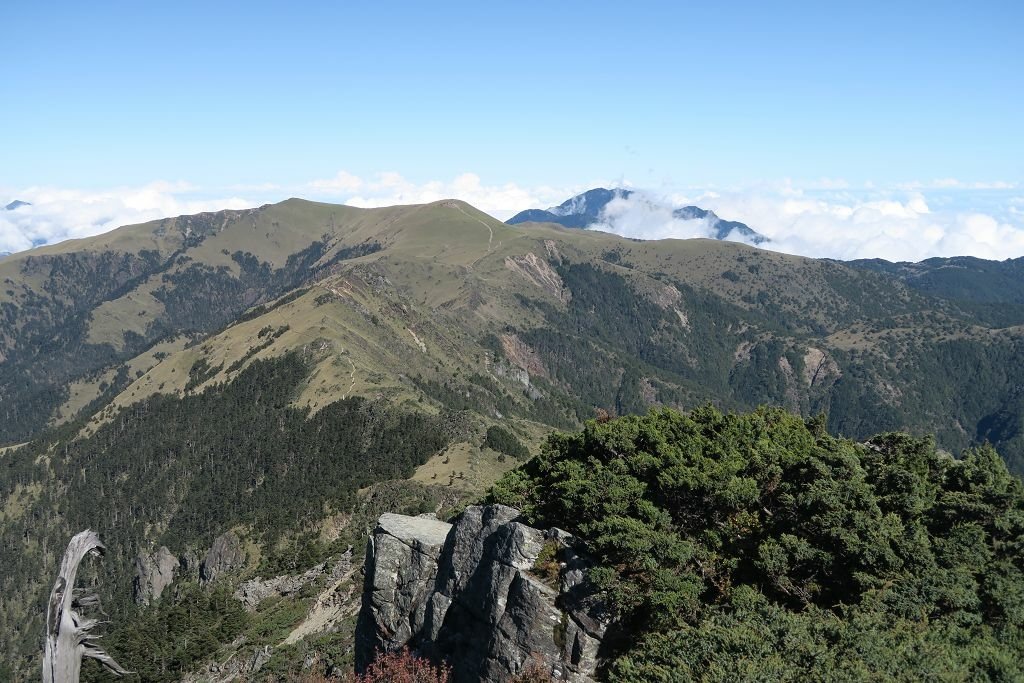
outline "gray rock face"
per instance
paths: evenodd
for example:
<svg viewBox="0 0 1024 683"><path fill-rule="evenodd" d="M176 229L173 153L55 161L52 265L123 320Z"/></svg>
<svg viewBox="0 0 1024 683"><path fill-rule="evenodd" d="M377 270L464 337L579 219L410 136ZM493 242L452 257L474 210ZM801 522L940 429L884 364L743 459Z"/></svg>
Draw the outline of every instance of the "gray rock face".
<svg viewBox="0 0 1024 683"><path fill-rule="evenodd" d="M222 662L216 658L201 669L187 674L181 679L182 683L227 683L235 681L248 681L263 668L273 655L273 651L270 645L256 647L246 646L237 642L232 645L241 645L235 654Z"/></svg>
<svg viewBox="0 0 1024 683"><path fill-rule="evenodd" d="M134 563L133 596L136 604L148 605L153 601L159 599L165 588L171 584L179 567L179 560L164 545L149 554L141 554L136 557Z"/></svg>
<svg viewBox="0 0 1024 683"><path fill-rule="evenodd" d="M506 681L532 664L540 665L557 679L578 682L592 681L598 662L598 652L608 621L601 604L583 592L587 562L574 550L580 544L567 533L554 529L546 533L521 523L519 511L503 506L472 506L452 525L433 520L388 514L381 516L368 548L364 602L357 631L357 660L365 665L377 650L395 650L406 645L451 662L455 682ZM557 553L559 571L546 582L533 570L544 547Z"/></svg>
<svg viewBox="0 0 1024 683"><path fill-rule="evenodd" d="M375 635L370 636L369 651L378 646L388 650L398 649L422 631L428 602L433 591L440 553L451 528L450 524L426 517L410 517L386 513L379 518L377 527L370 539L366 562L367 570L363 611L368 610L373 615Z"/></svg>
<svg viewBox="0 0 1024 683"><path fill-rule="evenodd" d="M248 611L254 611L261 602L271 597L282 597L292 595L299 592L303 588L321 577L327 577L328 582L337 580L350 569L351 561L351 545L346 553L330 568L326 562L318 565L300 575L284 575L266 579L253 579L242 582L234 592L233 597L241 602Z"/></svg>
<svg viewBox="0 0 1024 683"><path fill-rule="evenodd" d="M229 531L216 538L212 546L205 556L200 567L200 579L205 583L212 582L218 575L243 567L246 561L246 554L238 537L234 533Z"/></svg>
<svg viewBox="0 0 1024 683"><path fill-rule="evenodd" d="M180 575L187 577L191 580L198 580L200 576L200 569L202 562L203 554L196 550L188 550L179 556L180 566Z"/></svg>

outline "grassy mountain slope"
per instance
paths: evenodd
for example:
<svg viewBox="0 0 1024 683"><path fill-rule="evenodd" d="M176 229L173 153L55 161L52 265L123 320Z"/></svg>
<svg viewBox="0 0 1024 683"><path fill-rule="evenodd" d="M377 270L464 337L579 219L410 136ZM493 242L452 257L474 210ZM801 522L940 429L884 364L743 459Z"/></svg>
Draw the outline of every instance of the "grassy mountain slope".
<svg viewBox="0 0 1024 683"><path fill-rule="evenodd" d="M661 403L683 407L707 400L738 408L771 401L802 412L828 410L834 428L860 438L879 427L939 431L941 445L955 451L981 438L1005 444L1017 440L1018 371L1013 368L1022 328L999 326L967 300L937 297L888 274L710 240L636 242L600 233L533 224L527 228L505 225L459 201L369 210L294 200L243 212L222 212L135 225L89 240L29 251L0 264L8 288L0 304L8 323L0 341L0 440L21 442L45 426L106 410L105 415L155 392L181 393L228 379L253 360L312 345L332 350L317 367L317 383L298 399L305 406L355 394L419 401L422 391L434 398L482 390L494 411L509 402L522 417L559 425L574 424L597 408L626 412ZM534 398L496 396L517 383L507 381L525 369L532 376L524 387ZM498 363L504 390L482 386L497 379L489 364Z"/></svg>
<svg viewBox="0 0 1024 683"><path fill-rule="evenodd" d="M341 540L363 532L357 520L382 506L450 508L482 491L516 460L485 445L487 428L498 424L531 447L552 427L573 428L598 413L633 414L657 405L690 408L708 402L729 410L771 403L808 416L826 411L831 430L859 440L891 428L937 434L939 447L955 453L977 441L992 441L1015 472L1024 472L1023 328L1001 325L962 300L938 297L892 275L711 240L638 241L546 224L506 225L460 201L367 210L292 200L261 208L163 220L9 257L0 262L0 443L29 445L0 451L0 539L3 549L5 651L27 656L39 625L35 612L66 536L82 524L99 527L117 559L101 571L114 616L133 624L128 588L134 554L164 543L177 552L202 552L216 534L239 529L256 555L244 575L299 569L275 561L304 544L310 529L346 528L305 556L308 563L336 556ZM375 442L365 425L390 425L422 449L394 449ZM348 470L334 466L338 443L356 443L345 450ZM94 511L87 500L98 486L106 506Z"/></svg>

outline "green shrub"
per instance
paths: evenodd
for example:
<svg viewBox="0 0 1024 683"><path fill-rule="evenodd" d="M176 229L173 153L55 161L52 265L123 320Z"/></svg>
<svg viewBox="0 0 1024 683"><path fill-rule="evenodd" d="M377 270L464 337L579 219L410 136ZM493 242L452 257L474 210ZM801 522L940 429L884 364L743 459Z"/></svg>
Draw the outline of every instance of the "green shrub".
<svg viewBox="0 0 1024 683"><path fill-rule="evenodd" d="M941 677L958 680L1022 680L1024 671L1024 488L990 447L969 451L960 461L936 452L933 441L896 433L880 435L863 444L827 435L819 419L808 423L777 408L733 416L705 406L686 415L667 409L601 423L589 422L581 433L551 435L538 457L504 477L492 490L490 500L519 507L535 526L558 526L586 539L600 566L589 573L593 590L601 591L618 617L618 629L630 637L618 639L609 675L613 680L795 680L809 678L844 680L917 680Z"/></svg>
<svg viewBox="0 0 1024 683"><path fill-rule="evenodd" d="M528 459L530 456L529 450L522 444L516 436L509 431L497 425L492 425L487 431L484 446L503 454L511 456L518 459Z"/></svg>

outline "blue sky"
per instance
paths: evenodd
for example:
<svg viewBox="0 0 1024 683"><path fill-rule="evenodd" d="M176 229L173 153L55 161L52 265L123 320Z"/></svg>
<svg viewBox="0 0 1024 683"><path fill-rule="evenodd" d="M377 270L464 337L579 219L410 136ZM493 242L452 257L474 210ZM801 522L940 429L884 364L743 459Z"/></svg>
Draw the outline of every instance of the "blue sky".
<svg viewBox="0 0 1024 683"><path fill-rule="evenodd" d="M557 190L623 182L669 194L695 188L752 188L791 182L810 191L823 184L906 192L903 186L955 180L963 186L951 201L963 212L993 201L966 191L976 183L1004 187L997 220L1016 220L1010 209L1024 178L1024 40L1024 2L835 3L617 3L306 3L113 3L9 3L3 11L4 39L0 42L1 128L0 188L10 195L39 187L87 192L171 182L192 199L268 201L306 190L342 171L366 180L397 172L410 187L440 182L452 188L461 174L474 174L485 187L518 187L531 199L554 197Z"/></svg>

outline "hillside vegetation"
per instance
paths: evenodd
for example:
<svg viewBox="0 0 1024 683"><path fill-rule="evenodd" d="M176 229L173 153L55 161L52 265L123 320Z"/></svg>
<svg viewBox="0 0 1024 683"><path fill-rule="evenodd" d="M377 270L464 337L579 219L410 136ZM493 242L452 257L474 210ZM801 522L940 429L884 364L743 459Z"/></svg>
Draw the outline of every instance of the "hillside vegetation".
<svg viewBox="0 0 1024 683"><path fill-rule="evenodd" d="M218 535L233 529L243 537L253 558L243 575L297 572L361 543L370 509L451 510L483 493L501 474L529 457L552 428L574 430L596 415L643 414L652 407L748 411L766 403L807 418L824 412L828 431L860 442L885 430L935 436L937 452L956 455L989 442L1015 473L1024 473L1024 321L979 297L976 277L970 289L923 287L896 272L778 254L718 240L631 241L612 235L545 224L506 225L462 202L368 209L292 200L255 209L166 219L6 257L0 264L0 585L0 650L19 672L31 669L48 581L69 534L87 526L99 529L111 553L97 579L113 617L128 630L152 626L130 601L134 557L164 544L177 553L202 553ZM248 625L249 641L284 648L275 620L302 619L313 604L282 601L280 609ZM221 629L223 604L214 599L204 632L234 642L237 624ZM165 652L182 671L202 661L187 652ZM109 642L129 667L132 641Z"/></svg>
<svg viewBox="0 0 1024 683"><path fill-rule="evenodd" d="M705 407L684 415L668 409L602 423L590 422L581 433L552 435L537 458L503 478L492 491L491 500L521 508L535 525L560 527L585 538L602 567L591 573L592 589L606 596L618 619L607 676L621 681L734 680L756 681L819 680L1020 680L1024 675L1024 490L990 447L971 451L960 461L936 452L933 442L897 433L881 434L862 444L828 435L821 420L805 421L776 408L736 416Z"/></svg>
<svg viewBox="0 0 1024 683"><path fill-rule="evenodd" d="M263 572L299 571L345 549L344 539L323 546L311 532L325 516L338 512L351 513L357 506L357 491L381 480L404 479L457 434L440 416L399 410L356 397L332 403L315 413L288 405L311 368L295 353L252 364L234 381L182 399L156 395L119 414L89 438L39 442L4 455L0 495L7 503L0 518L0 592L5 598L0 609L0 642L8 655L33 652L44 623L42 605L66 539L79 529L102 529L110 557L97 570L105 607L119 623L135 614L130 591L135 556L159 545L201 555L216 536L230 529L239 529L251 544ZM121 649L116 639L109 648L115 653Z"/></svg>
<svg viewBox="0 0 1024 683"><path fill-rule="evenodd" d="M382 396L394 401L429 399L568 428L601 409L622 415L660 404L686 408L708 400L728 409L775 403L807 415L827 412L832 430L860 439L884 428L937 434L940 447L954 453L984 440L993 443L1017 472L1022 470L1021 319L978 296L978 272L1006 275L1008 266L970 267L971 297L954 287L928 287L889 268L811 260L710 240L635 242L612 235L539 224L508 226L460 202L368 210L291 200L257 209L168 219L12 256L0 264L0 316L0 444L19 443L69 419L101 417L104 406L125 407L156 393L184 395L185 390L232 379L247 363L315 345L328 350L298 402L313 408L350 395ZM198 382L189 371L202 360L210 370ZM919 267L938 274L966 269Z"/></svg>

